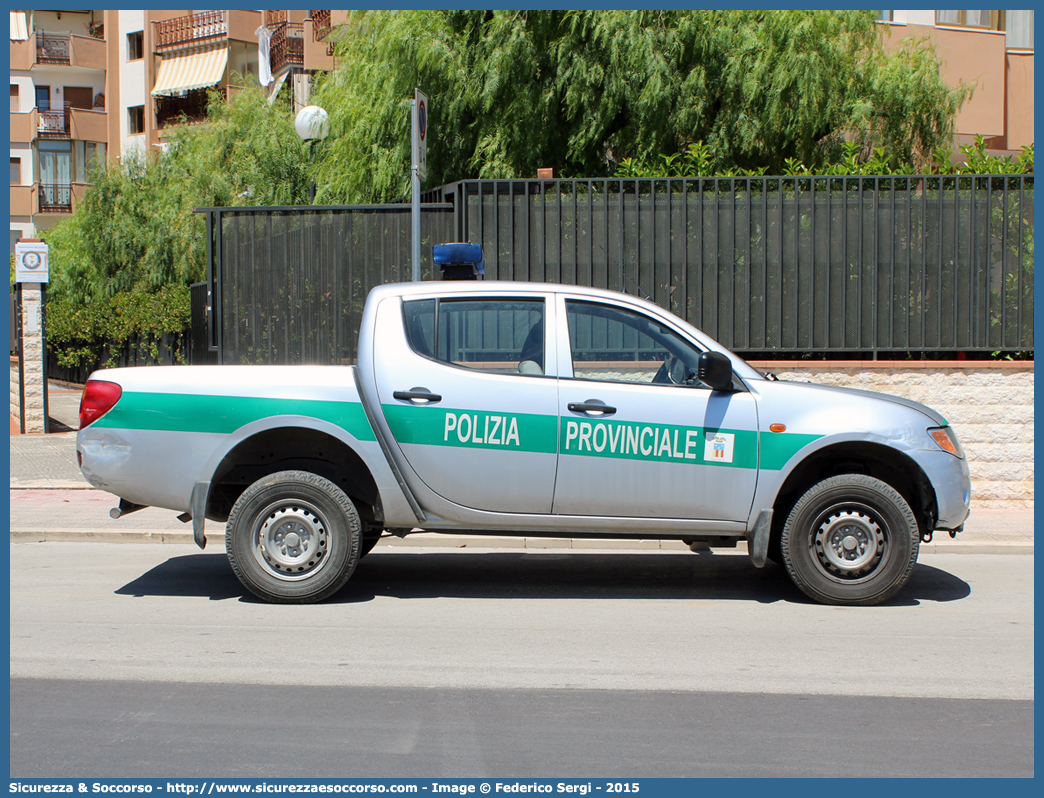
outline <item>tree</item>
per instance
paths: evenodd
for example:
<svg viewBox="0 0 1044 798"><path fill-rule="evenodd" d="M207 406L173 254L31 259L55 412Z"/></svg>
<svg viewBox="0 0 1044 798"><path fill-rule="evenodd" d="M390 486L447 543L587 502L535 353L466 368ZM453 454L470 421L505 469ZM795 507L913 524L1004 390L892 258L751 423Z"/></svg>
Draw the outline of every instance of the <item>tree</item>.
<svg viewBox="0 0 1044 798"><path fill-rule="evenodd" d="M51 247L52 278L51 296L81 303L130 291L154 292L169 284L188 285L205 277L205 218L193 209L213 206L308 204L311 187L308 146L296 134L288 100L270 106L255 83L234 93L227 104L223 95L215 92L208 107L209 124L177 127L168 137L169 145L162 157L126 156L122 162L101 167L92 176L93 183L72 217L44 234Z"/></svg>
<svg viewBox="0 0 1044 798"><path fill-rule="evenodd" d="M954 115L970 89L946 87L939 76L938 60L929 46L914 42L886 55L871 11L374 11L353 13L340 31L339 68L318 77L314 100L331 114L331 133L325 141L307 145L295 134L288 86L271 105L255 82L238 87L227 104L222 93L213 93L206 125L175 127L163 157L130 158L99 171L73 217L44 234L52 248L52 295L83 301L201 280L205 269L205 219L193 209L210 206L308 204L313 179L319 203L381 202L409 194L409 101L418 85L431 96L428 186L470 178L531 178L539 167L553 167L557 176L598 177L658 164L663 157L698 163L708 173L739 169L780 173L799 163L811 171L852 158L853 147L865 159L893 167L926 160L951 139Z"/></svg>
<svg viewBox="0 0 1044 798"><path fill-rule="evenodd" d="M340 68L318 79L315 101L331 113L332 132L318 169L321 200L342 202L385 201L408 193L409 99L418 85L430 95L429 186L466 178L511 178L533 176L538 167L553 167L559 176L593 177L610 175L625 158L651 161L701 143L709 148L712 168L780 171L789 158L814 166L839 158L844 140L855 138L866 152L882 147L895 162L924 160L952 138L954 115L971 90L965 84L951 89L940 80L937 56L926 43L912 43L886 55L871 11L372 11L354 13L341 31Z"/></svg>

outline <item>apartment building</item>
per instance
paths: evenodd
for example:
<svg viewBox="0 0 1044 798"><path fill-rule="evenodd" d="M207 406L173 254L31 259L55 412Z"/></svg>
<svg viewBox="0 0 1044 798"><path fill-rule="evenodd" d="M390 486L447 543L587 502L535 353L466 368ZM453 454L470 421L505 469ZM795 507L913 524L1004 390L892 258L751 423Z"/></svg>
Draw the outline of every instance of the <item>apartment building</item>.
<svg viewBox="0 0 1044 798"><path fill-rule="evenodd" d="M234 75L256 75L273 95L289 80L297 105L307 104L310 74L334 67L331 33L347 16L347 11L313 10L167 10L11 11L11 199L10 208L11 252L18 237L34 237L72 212L89 183L93 163L164 150L166 135L174 125L203 121L208 90L233 91ZM895 48L907 37L931 39L943 63L943 77L955 84L960 80L976 83L975 94L957 116L957 146L983 134L991 154L1011 155L1033 141L1033 11L885 11L876 12L883 28L887 26L886 47Z"/></svg>
<svg viewBox="0 0 1044 798"><path fill-rule="evenodd" d="M182 10L11 10L10 116L11 156L10 250L18 238L33 238L72 213L91 180L91 170L101 163L163 150L167 133L176 125L204 122L208 90L233 91L237 75L256 75L273 95L289 80L298 103L306 105L310 74L333 66L332 45L324 39L347 12L316 11Z"/></svg>
<svg viewBox="0 0 1044 798"><path fill-rule="evenodd" d="M973 96L957 114L954 162L963 161L963 156L955 147L972 142L977 134L984 136L989 154L1002 156L1017 155L1023 147L1034 143L1034 10L990 10L972 11L892 10L878 12L882 25L888 27L890 35L885 37L885 48L890 49L900 46L902 40L912 37L931 41L942 64L942 77L953 86L962 80L975 84Z"/></svg>

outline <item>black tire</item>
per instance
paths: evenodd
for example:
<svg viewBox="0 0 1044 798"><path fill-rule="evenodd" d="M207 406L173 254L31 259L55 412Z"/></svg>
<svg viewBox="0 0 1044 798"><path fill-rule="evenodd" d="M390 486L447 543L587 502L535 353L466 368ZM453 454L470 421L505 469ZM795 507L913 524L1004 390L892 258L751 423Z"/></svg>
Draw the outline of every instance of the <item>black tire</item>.
<svg viewBox="0 0 1044 798"><path fill-rule="evenodd" d="M895 489L880 480L865 475L847 474L828 478L813 486L795 504L785 523L780 542L784 563L792 580L806 595L822 603L842 605L874 605L892 597L905 585L916 563L919 550L920 531L913 513L906 501Z"/></svg>
<svg viewBox="0 0 1044 798"><path fill-rule="evenodd" d="M226 550L234 572L246 588L262 599L276 603L311 603L320 601L339 591L350 577L359 559L363 540L358 512L346 494L327 479L305 471L283 471L266 476L248 487L233 506L226 527Z"/></svg>

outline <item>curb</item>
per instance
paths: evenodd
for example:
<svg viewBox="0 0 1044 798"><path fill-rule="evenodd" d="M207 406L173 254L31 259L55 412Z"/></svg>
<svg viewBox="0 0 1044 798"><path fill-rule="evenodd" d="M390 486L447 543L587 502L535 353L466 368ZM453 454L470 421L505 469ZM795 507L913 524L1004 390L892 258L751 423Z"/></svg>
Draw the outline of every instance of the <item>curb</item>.
<svg viewBox="0 0 1044 798"><path fill-rule="evenodd" d="M18 484L17 480L12 478L10 488L11 491L20 490L98 490L87 482L78 482L70 480L54 480L50 481L40 480L34 480L29 484ZM119 499L114 496L113 503L118 503Z"/></svg>
<svg viewBox="0 0 1044 798"><path fill-rule="evenodd" d="M502 536L468 536L432 533L418 533L404 538L385 536L378 546L382 548L446 548L488 550L488 549L560 552L572 550L689 552L689 546L678 540L633 540L530 538ZM9 531L11 543L90 542L168 544L195 545L191 529L181 530L134 529L118 530L65 528L41 529L13 529ZM919 551L923 554L1034 554L1033 542L970 541L966 543L954 542L922 544ZM223 546L224 532L208 532L208 544ZM734 548L714 549L719 554L747 554L742 544Z"/></svg>

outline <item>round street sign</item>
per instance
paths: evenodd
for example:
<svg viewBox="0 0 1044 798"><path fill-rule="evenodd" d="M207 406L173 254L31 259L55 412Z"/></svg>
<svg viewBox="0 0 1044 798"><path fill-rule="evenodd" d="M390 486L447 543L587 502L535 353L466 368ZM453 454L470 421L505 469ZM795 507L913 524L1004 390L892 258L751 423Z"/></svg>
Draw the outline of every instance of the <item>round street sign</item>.
<svg viewBox="0 0 1044 798"><path fill-rule="evenodd" d="M421 98L419 101L418 113L419 131L420 138L422 142L425 141L426 135L426 98Z"/></svg>

